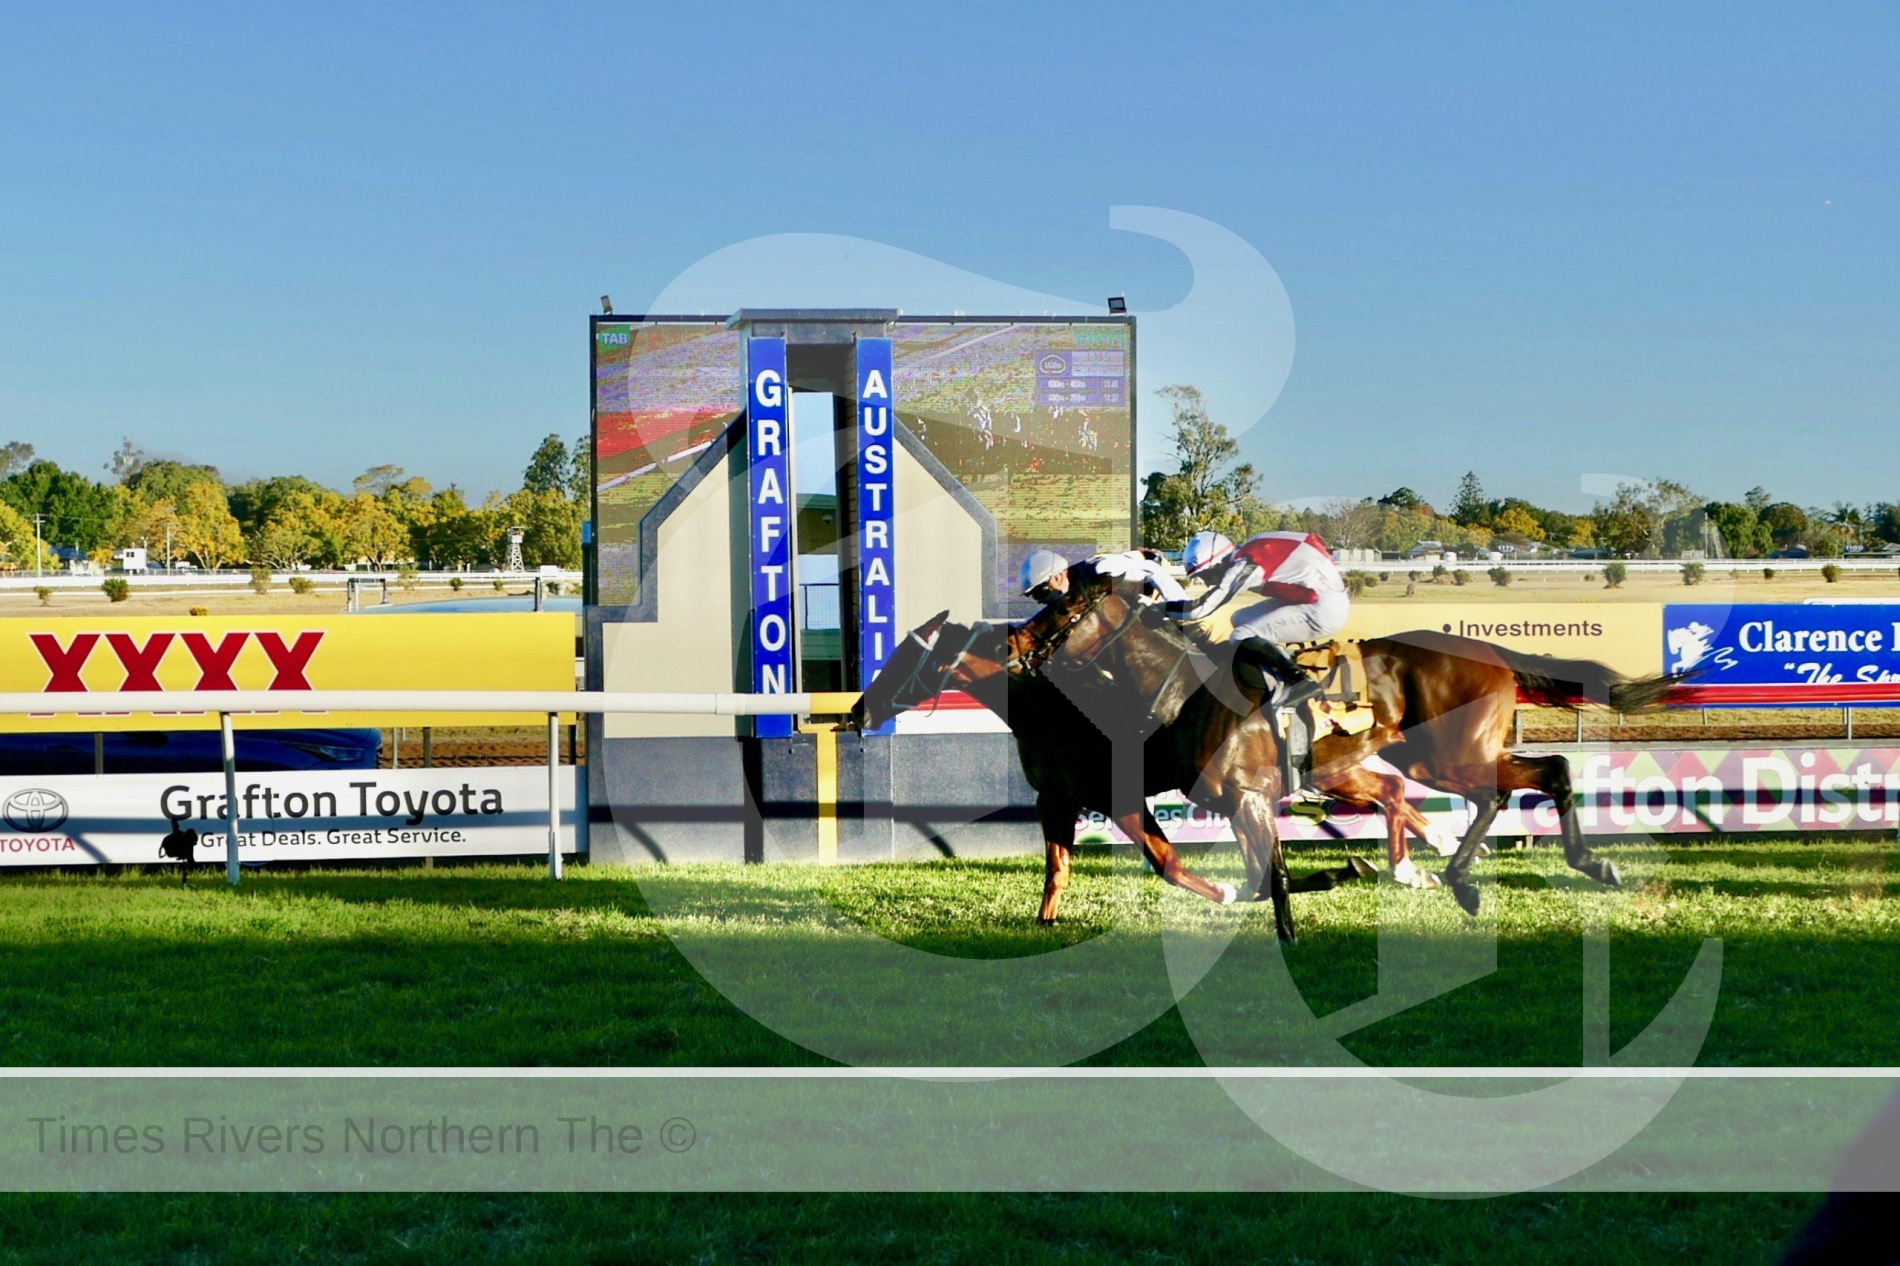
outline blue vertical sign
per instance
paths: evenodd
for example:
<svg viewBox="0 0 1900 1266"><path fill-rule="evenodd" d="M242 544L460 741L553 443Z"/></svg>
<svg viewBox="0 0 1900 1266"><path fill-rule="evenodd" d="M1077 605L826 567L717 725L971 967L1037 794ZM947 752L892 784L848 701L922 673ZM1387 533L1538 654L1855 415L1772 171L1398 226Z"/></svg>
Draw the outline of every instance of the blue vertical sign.
<svg viewBox="0 0 1900 1266"><path fill-rule="evenodd" d="M856 451L857 523L858 530L857 575L860 689L869 684L891 655L895 630L893 469L894 465L893 340L886 338L860 338L856 347L857 404ZM890 722L874 732L890 732Z"/></svg>
<svg viewBox="0 0 1900 1266"><path fill-rule="evenodd" d="M788 456L789 441L786 343L783 338L750 338L747 349L747 455L749 471L748 517L751 571L752 685L755 693L792 694L796 677L792 614L792 519ZM761 737L788 737L794 730L791 716L761 716L754 718L754 734Z"/></svg>

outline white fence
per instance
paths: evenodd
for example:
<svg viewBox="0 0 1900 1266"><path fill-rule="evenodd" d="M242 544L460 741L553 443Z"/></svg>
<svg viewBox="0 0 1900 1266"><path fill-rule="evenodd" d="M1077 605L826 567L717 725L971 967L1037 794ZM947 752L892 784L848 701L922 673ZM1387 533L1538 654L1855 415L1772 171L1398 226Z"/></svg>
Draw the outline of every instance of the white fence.
<svg viewBox="0 0 1900 1266"><path fill-rule="evenodd" d="M89 575L58 571L35 577L31 572L0 576L0 592L30 592L40 585L58 591L76 590L96 593L106 579L123 579L132 589L157 589L183 593L190 590L232 590L250 587L253 578L248 570L195 571L107 572ZM418 571L412 578L420 588L448 588L453 579L471 587L487 586L498 580L506 584L525 584L537 579L555 580L578 591L582 573L573 570L511 572L492 571ZM350 583L386 583L396 587L404 578L397 570L361 570L353 571L273 571L270 577L274 586L287 586L295 578L306 579L323 588L341 588Z"/></svg>
<svg viewBox="0 0 1900 1266"><path fill-rule="evenodd" d="M1830 563L1844 572L1879 573L1900 577L1900 555L1860 556L1838 558L1700 559L1514 559L1509 556L1497 560L1462 553L1454 563L1425 558L1390 560L1374 565L1347 564L1360 570L1380 570L1400 573L1415 570L1428 574L1434 565L1443 565L1449 570L1485 570L1500 566L1514 573L1600 573L1610 563L1619 563L1632 573L1664 573L1677 576L1690 561L1700 563L1711 578L1730 571L1758 575L1764 567L1781 574L1817 574Z"/></svg>

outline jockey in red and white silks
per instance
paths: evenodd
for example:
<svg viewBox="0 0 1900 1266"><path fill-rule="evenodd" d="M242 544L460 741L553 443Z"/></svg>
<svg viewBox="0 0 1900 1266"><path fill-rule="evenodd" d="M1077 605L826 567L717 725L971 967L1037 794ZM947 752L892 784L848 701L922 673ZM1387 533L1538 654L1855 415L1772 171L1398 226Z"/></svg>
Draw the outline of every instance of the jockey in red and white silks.
<svg viewBox="0 0 1900 1266"><path fill-rule="evenodd" d="M1282 649L1285 643L1327 640L1344 628L1351 606L1343 577L1324 542L1309 533L1265 532L1236 547L1219 533L1199 532L1190 539L1183 558L1190 575L1205 579L1209 588L1198 601L1170 604L1170 613L1185 621L1201 620L1227 604L1244 602L1249 592L1261 600L1234 610L1231 640L1239 645L1241 662L1258 666L1292 687L1281 703L1293 705L1317 693L1319 689Z"/></svg>

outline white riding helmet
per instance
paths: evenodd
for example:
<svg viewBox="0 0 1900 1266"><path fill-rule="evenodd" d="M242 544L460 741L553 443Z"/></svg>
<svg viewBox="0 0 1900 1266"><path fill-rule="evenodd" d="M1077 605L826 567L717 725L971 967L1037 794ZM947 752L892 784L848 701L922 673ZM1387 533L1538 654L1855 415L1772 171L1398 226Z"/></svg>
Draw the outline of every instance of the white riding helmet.
<svg viewBox="0 0 1900 1266"><path fill-rule="evenodd" d="M1187 541L1183 553L1183 567L1188 574L1192 575L1226 558L1234 549L1234 543L1223 534L1209 530L1203 530L1194 533Z"/></svg>
<svg viewBox="0 0 1900 1266"><path fill-rule="evenodd" d="M1067 570L1070 562L1059 553L1045 548L1034 550L1024 559L1020 572L1022 592L1028 595L1057 575Z"/></svg>

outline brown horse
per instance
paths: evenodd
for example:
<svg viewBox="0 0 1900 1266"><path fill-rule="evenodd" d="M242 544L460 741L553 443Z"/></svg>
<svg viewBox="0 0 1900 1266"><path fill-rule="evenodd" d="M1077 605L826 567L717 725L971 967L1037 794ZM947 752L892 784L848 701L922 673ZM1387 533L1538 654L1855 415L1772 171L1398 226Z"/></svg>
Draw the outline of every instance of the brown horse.
<svg viewBox="0 0 1900 1266"><path fill-rule="evenodd" d="M1247 898L1258 898L1263 881L1274 904L1277 933L1283 941L1295 940L1289 898L1291 892L1320 891L1377 873L1358 857L1349 866L1297 878L1288 876L1274 817L1281 792L1276 739L1264 715L1250 709L1237 712L1205 690L1181 697L1173 723L1157 727L1116 711L1119 692L1087 714L1048 678L1027 670L1022 657L1048 632L1016 626L949 623L946 611L906 637L855 706L859 726L874 726L951 688L965 691L1006 721L1014 733L1025 776L1038 795L1038 813L1045 840L1046 868L1040 919L1052 923L1069 879L1076 821L1083 810L1103 811L1141 849L1152 868L1168 882L1224 905L1240 896L1232 886L1210 882L1185 867L1145 804L1148 793L1181 790L1197 804L1232 819L1247 864ZM1157 655L1123 657L1116 668L1154 687L1172 647Z"/></svg>
<svg viewBox="0 0 1900 1266"><path fill-rule="evenodd" d="M1574 710L1597 705L1633 712L1667 702L1684 676L1627 679L1601 663L1531 655L1463 637L1420 631L1365 641L1360 648L1375 723L1359 735L1330 734L1313 744L1314 785L1325 795L1357 807L1380 809L1386 817L1388 854L1396 876L1411 868L1404 838L1408 830L1432 843L1427 820L1406 800L1404 777L1462 796L1474 806L1474 818L1447 865L1445 878L1463 908L1475 915L1480 899L1469 869L1504 800L1516 789L1537 790L1555 801L1561 821L1566 860L1573 869L1609 886L1620 882L1613 862L1595 857L1583 841L1567 762L1561 755L1525 756L1508 751L1514 713L1519 700ZM1076 682L1068 694L1108 690L1121 666L1111 648L1120 643L1139 644L1154 637L1157 620L1133 596L1084 561L1069 568L1068 590L1024 626L1025 660ZM1160 688L1143 692L1140 669L1127 673L1121 687L1148 700L1146 708L1155 721L1170 721L1182 691L1223 670L1206 656L1184 652ZM1377 772L1364 762L1381 757L1400 773Z"/></svg>

